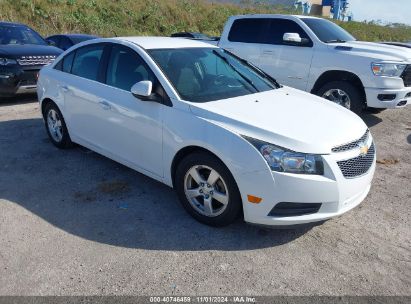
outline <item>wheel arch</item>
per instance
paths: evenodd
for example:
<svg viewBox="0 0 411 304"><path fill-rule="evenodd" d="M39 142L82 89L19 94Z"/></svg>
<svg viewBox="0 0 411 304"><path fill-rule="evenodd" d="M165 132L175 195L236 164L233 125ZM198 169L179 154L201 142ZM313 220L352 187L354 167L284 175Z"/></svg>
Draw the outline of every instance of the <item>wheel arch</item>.
<svg viewBox="0 0 411 304"><path fill-rule="evenodd" d="M358 88L362 96L364 101L366 102L366 95L363 83L359 77L355 74L354 73L342 70L330 70L332 71L327 71L322 74L317 80L314 85L311 91L312 94L317 94L320 89L326 84L330 82L337 81L345 81L349 82L354 85Z"/></svg>
<svg viewBox="0 0 411 304"><path fill-rule="evenodd" d="M182 148L175 154L171 164L171 169L170 175L171 173L171 179L173 187L174 187L175 183L175 174L179 163L187 156L193 153L198 152L204 152L209 154L215 157L223 163L227 168L229 171L229 169L222 159L217 155L208 149L198 146L194 145L190 145ZM234 181L235 179L233 175Z"/></svg>
<svg viewBox="0 0 411 304"><path fill-rule="evenodd" d="M44 98L41 102L41 113L44 119L45 117L45 112L47 105L51 104L55 104L58 108L59 106L50 98Z"/></svg>

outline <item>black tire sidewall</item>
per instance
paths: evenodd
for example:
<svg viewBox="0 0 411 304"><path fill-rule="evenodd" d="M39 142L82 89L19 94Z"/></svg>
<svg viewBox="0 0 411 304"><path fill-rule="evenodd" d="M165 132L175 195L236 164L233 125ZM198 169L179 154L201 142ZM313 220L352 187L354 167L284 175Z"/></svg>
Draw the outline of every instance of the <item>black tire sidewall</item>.
<svg viewBox="0 0 411 304"><path fill-rule="evenodd" d="M359 114L364 110L365 106L365 104L362 95L357 87L350 83L351 82L343 81L334 81L326 84L318 90L317 95L321 97L322 97L324 93L332 89L339 89L345 92L350 98L351 105L350 106L350 110L355 113Z"/></svg>
<svg viewBox="0 0 411 304"><path fill-rule="evenodd" d="M63 116L57 105L53 103L49 103L45 108L44 115L45 126L47 131L47 133L52 143L57 147L61 149L69 148L73 145ZM55 110L58 114L60 118L62 123L62 127L63 135L62 140L59 142L55 141L50 133L50 132L47 121L48 114L50 110Z"/></svg>
<svg viewBox="0 0 411 304"><path fill-rule="evenodd" d="M186 211L193 217L200 222L210 226L219 227L225 226L230 224L236 220L242 211L242 203L240 194L236 183L231 173L225 165L217 158L209 153L201 152L196 152L185 157L178 165L175 176L175 188L181 203ZM227 207L222 214L215 217L208 217L199 213L192 207L185 194L184 189L184 179L187 172L189 170L196 165L205 165L217 171L224 180L228 189L227 189L229 196L229 201Z"/></svg>

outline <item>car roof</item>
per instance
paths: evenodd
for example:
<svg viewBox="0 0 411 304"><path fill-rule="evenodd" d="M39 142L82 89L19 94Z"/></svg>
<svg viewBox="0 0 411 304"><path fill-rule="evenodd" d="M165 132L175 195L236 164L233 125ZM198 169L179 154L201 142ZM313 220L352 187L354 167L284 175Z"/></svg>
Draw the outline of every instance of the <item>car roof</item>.
<svg viewBox="0 0 411 304"><path fill-rule="evenodd" d="M236 15L231 17L235 19L242 18L285 18L289 19L291 18L306 19L310 18L311 19L322 19L322 18L311 16L301 15L297 15L279 14L246 14L242 15Z"/></svg>
<svg viewBox="0 0 411 304"><path fill-rule="evenodd" d="M0 21L0 25L15 26L21 26L28 27L27 25L20 23L12 22L4 21Z"/></svg>
<svg viewBox="0 0 411 304"><path fill-rule="evenodd" d="M171 49L180 48L216 48L216 46L204 42L188 39L183 38L163 37L150 37L122 37L112 38L115 40L125 41L130 42L136 44L145 49L168 49L173 48Z"/></svg>

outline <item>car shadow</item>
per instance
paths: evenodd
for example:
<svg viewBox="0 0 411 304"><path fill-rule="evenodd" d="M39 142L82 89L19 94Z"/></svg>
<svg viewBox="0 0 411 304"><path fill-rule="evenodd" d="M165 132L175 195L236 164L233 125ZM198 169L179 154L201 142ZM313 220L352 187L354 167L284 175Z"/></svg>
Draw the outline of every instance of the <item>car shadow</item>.
<svg viewBox="0 0 411 304"><path fill-rule="evenodd" d="M12 97L0 97L0 107L14 105L19 104L23 104L37 102L37 95L35 94L23 94L21 95L20 95Z"/></svg>
<svg viewBox="0 0 411 304"><path fill-rule="evenodd" d="M371 111L364 111L360 116L369 128L370 128L382 122L383 120L377 116Z"/></svg>
<svg viewBox="0 0 411 304"><path fill-rule="evenodd" d="M407 141L410 145L411 143L411 133L409 136L408 134Z"/></svg>
<svg viewBox="0 0 411 304"><path fill-rule="evenodd" d="M245 224L241 219L225 228L212 228L199 223L190 217L181 206L174 191L170 188L145 176L84 148L78 147L68 150L59 150L49 142L41 118L0 122L0 198L21 206L58 228L77 236L93 241L115 246L156 250L190 251L211 250L248 250L281 245L293 241L312 229L315 225L285 230L273 230Z"/></svg>

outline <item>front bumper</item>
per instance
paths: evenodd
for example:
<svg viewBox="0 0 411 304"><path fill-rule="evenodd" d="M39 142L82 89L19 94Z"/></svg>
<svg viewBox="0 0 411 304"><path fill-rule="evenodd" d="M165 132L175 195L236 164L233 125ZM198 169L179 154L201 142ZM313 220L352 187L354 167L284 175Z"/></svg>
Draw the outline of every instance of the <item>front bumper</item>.
<svg viewBox="0 0 411 304"><path fill-rule="evenodd" d="M312 175L305 175L275 172L255 172L243 175L239 184L243 200L244 217L246 222L259 225L278 226L288 226L323 221L340 215L358 206L365 198L370 190L372 181L376 166L376 155L374 154L372 165L365 174L354 178L345 178L337 162L358 156L357 150L341 153L335 153L323 156L324 164L324 176ZM276 205L285 202L289 203L308 204L321 203L321 207L317 212L305 215L291 216L271 216L270 213ZM249 194L262 197L261 203L255 204L248 202L247 195ZM372 139L368 142L371 146Z"/></svg>
<svg viewBox="0 0 411 304"><path fill-rule="evenodd" d="M400 89L387 89L369 88L365 88L365 91L367 99L367 106L375 108L387 108L391 109L398 108L402 108L411 103L411 87L407 87Z"/></svg>
<svg viewBox="0 0 411 304"><path fill-rule="evenodd" d="M42 66L32 66L23 68L20 66L14 66L10 67L0 67L0 97L10 97L19 94L32 93L36 92L38 73Z"/></svg>

